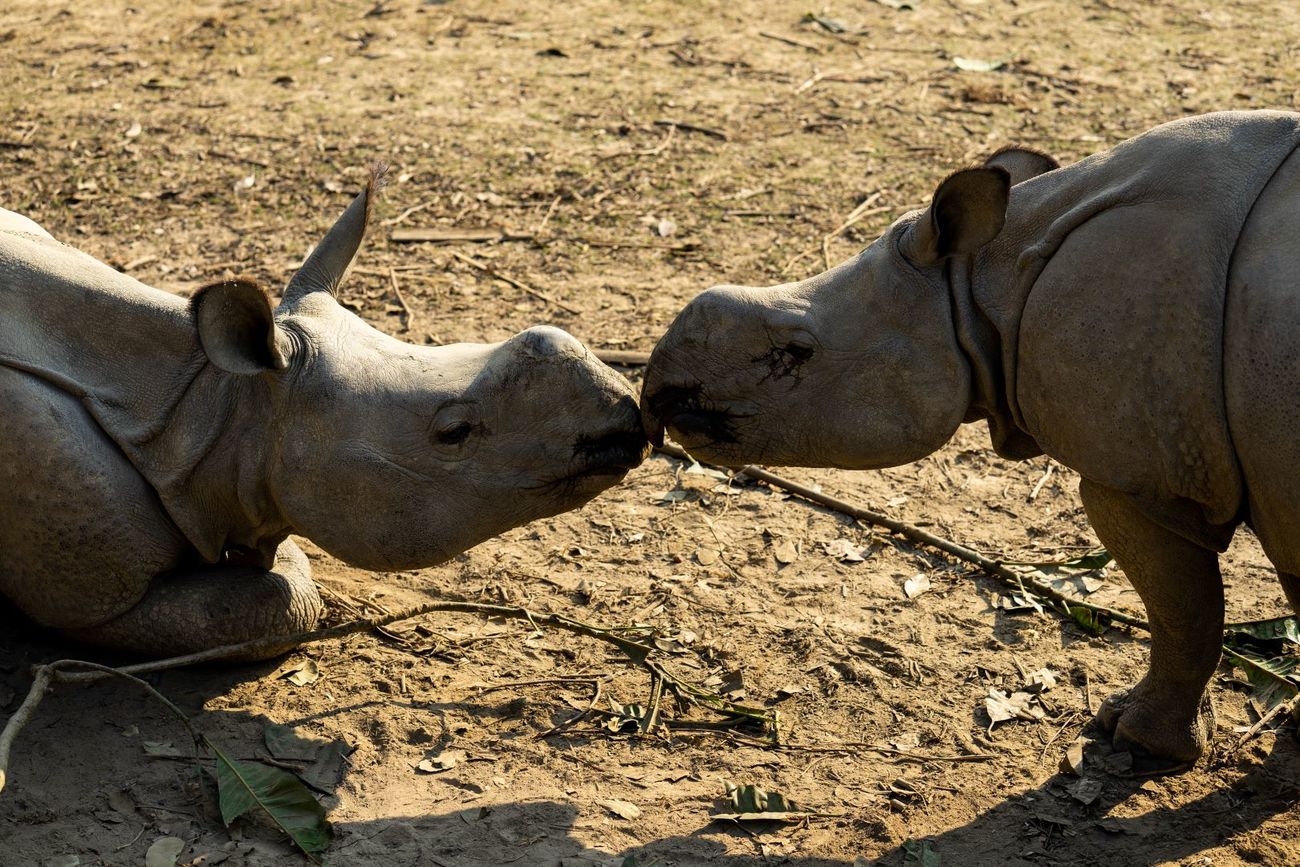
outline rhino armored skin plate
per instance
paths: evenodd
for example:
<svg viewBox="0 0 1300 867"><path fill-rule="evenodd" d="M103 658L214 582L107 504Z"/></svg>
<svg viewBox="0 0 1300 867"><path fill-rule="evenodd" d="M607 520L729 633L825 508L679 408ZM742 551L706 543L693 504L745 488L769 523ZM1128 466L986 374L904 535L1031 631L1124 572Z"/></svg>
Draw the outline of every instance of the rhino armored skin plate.
<svg viewBox="0 0 1300 867"><path fill-rule="evenodd" d="M859 256L805 281L768 288L718 287L702 293L682 310L653 352L642 395L642 417L653 440L667 430L697 457L721 463L877 468L915 461L943 445L963 421L986 420L998 455L1018 460L1045 454L1078 471L1088 518L1143 600L1153 629L1149 672L1136 686L1108 698L1098 717L1116 740L1156 768L1187 763L1201 755L1215 724L1205 687L1218 664L1225 606L1218 557L1243 522L1256 532L1292 607L1300 611L1300 294L1300 114L1262 111L1207 114L1171 122L1065 168L1032 150L1010 148L941 182L928 209L903 216Z"/></svg>

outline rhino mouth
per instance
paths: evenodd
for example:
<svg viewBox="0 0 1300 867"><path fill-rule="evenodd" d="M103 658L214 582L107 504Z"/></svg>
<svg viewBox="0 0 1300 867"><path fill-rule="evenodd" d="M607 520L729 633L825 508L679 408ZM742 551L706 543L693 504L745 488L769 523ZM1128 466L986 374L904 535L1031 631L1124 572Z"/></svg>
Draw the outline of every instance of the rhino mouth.
<svg viewBox="0 0 1300 867"><path fill-rule="evenodd" d="M619 429L602 434L580 438L573 449L579 469L565 477L564 480L618 478L640 465L648 453L648 440L639 425L634 429Z"/></svg>
<svg viewBox="0 0 1300 867"><path fill-rule="evenodd" d="M752 414L706 402L702 397L702 389L698 386L665 386L649 396L645 403L650 416L656 420L650 433L651 442L662 446L665 431L671 430L676 438L686 446L736 443L738 440L735 429L736 420Z"/></svg>

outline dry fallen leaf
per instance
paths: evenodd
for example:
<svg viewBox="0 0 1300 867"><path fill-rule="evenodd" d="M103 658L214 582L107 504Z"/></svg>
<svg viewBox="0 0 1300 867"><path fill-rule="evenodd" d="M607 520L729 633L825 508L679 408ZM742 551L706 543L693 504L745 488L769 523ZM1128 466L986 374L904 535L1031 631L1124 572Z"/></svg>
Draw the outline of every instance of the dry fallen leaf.
<svg viewBox="0 0 1300 867"><path fill-rule="evenodd" d="M1084 738L1078 738L1068 747L1060 763L1060 771L1078 776L1082 775L1084 763L1084 750L1089 741Z"/></svg>
<svg viewBox="0 0 1300 867"><path fill-rule="evenodd" d="M774 555L777 562L782 565L787 565L796 562L799 556L798 546L795 543L787 539L779 542L774 545Z"/></svg>
<svg viewBox="0 0 1300 867"><path fill-rule="evenodd" d="M920 573L906 580L904 584L904 591L908 599L913 599L926 592L931 589L931 583L929 577L922 573Z"/></svg>
<svg viewBox="0 0 1300 867"><path fill-rule="evenodd" d="M863 562L867 549L861 548L847 539L839 538L822 544L826 554L845 562Z"/></svg>
<svg viewBox="0 0 1300 867"><path fill-rule="evenodd" d="M145 861L145 867L174 867L185 846L184 842L181 838L169 836L160 838L153 843L146 852Z"/></svg>
<svg viewBox="0 0 1300 867"><path fill-rule="evenodd" d="M308 659L298 665L285 671L281 676L297 686L304 686L316 682L319 678L319 669L315 660Z"/></svg>
<svg viewBox="0 0 1300 867"><path fill-rule="evenodd" d="M1071 796L1085 806L1092 804L1099 798L1103 785L1100 779L1080 779L1070 790Z"/></svg>
<svg viewBox="0 0 1300 867"><path fill-rule="evenodd" d="M615 799L599 800L597 803L604 807L616 815L626 820L633 820L639 818L642 814L641 809L635 805L629 802Z"/></svg>
<svg viewBox="0 0 1300 867"><path fill-rule="evenodd" d="M1016 719L1035 721L1046 718L1046 712L1036 703L1034 694L1018 691L1008 695L1001 690L991 687L985 700L985 705L991 721L990 729L996 723Z"/></svg>

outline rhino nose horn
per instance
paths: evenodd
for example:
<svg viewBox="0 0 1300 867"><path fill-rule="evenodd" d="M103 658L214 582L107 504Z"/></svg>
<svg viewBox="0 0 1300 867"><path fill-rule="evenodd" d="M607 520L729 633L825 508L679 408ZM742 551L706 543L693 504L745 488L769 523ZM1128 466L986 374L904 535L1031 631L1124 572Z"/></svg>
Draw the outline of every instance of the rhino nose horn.
<svg viewBox="0 0 1300 867"><path fill-rule="evenodd" d="M581 342L561 329L548 326L535 326L522 331L515 339L520 349L535 357L542 358L553 358L565 355L581 357L587 353Z"/></svg>

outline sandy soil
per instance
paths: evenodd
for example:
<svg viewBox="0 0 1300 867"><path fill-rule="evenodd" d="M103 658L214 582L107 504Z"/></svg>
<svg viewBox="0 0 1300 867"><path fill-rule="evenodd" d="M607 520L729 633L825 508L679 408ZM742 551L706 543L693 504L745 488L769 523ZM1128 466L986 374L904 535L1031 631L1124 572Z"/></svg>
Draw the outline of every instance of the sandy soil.
<svg viewBox="0 0 1300 867"><path fill-rule="evenodd" d="M29 214L58 236L155 285L182 293L230 272L278 286L356 189L371 160L391 160L396 180L344 298L374 324L414 341L496 340L532 323L557 323L599 349L648 349L684 301L711 283L797 280L855 252L900 213L921 203L946 171L1013 141L1073 160L1170 118L1220 108L1297 107L1300 13L1290 2L920 0L910 12L866 0L829 4L822 25L780 0L512 3L465 0L137 3L8 0L0 10L0 206ZM265 758L264 726L276 723L353 748L342 777L323 781L336 839L325 861L331 865L904 864L906 843L926 839L944 864L1300 864L1300 751L1290 729L1231 747L1255 713L1226 666L1212 684L1221 722L1214 753L1186 774L1150 780L1113 771L1096 746L1084 767L1098 796L1086 806L1057 765L1104 695L1142 675L1146 640L1121 628L1095 638L1055 615L1004 611L1004 587L946 559L759 485L721 482L659 455L584 510L517 529L436 569L379 576L312 554L335 620L447 595L529 606L615 627L649 623L672 637L665 662L684 677L742 688L748 701L780 709L787 746L777 750L744 733L674 727L643 735L610 733L594 718L540 738L591 701L645 702L647 678L606 646L575 635L456 614L314 646L277 663L170 672L150 679L234 756ZM0 865L138 865L159 836L183 837L182 864L303 864L273 831L248 821L222 827L210 778L188 762L146 754L189 741L168 712L124 683L57 690L21 737L0 806ZM879 473L791 470L789 475L998 556L1037 560L1095 547L1068 469L997 461L973 426L929 460ZM0 712L11 712L27 689L29 664L78 652L10 614L0 628ZM1266 562L1244 534L1225 560L1230 619L1260 619L1286 610ZM780 791L821 816L793 824L744 827L710 821L727 780ZM1043 721L989 724L983 697L1045 667L1061 674ZM489 226L524 239L440 246L393 242L397 228ZM1111 569L1093 599L1141 612L1121 573ZM469 255L549 296L550 301L493 279L456 255ZM824 545L841 538L867 553L862 563L841 562ZM298 687L278 675L312 660L316 682ZM461 749L451 769L423 774L420 761ZM960 70L954 57L1003 62L998 72ZM822 243L868 197L869 216ZM933 589L909 601L902 585L920 573ZM630 820L601 803L614 799L640 808ZM774 552L789 541L800 556L781 565ZM674 722L712 718L668 707ZM405 326L392 274L412 312Z"/></svg>

